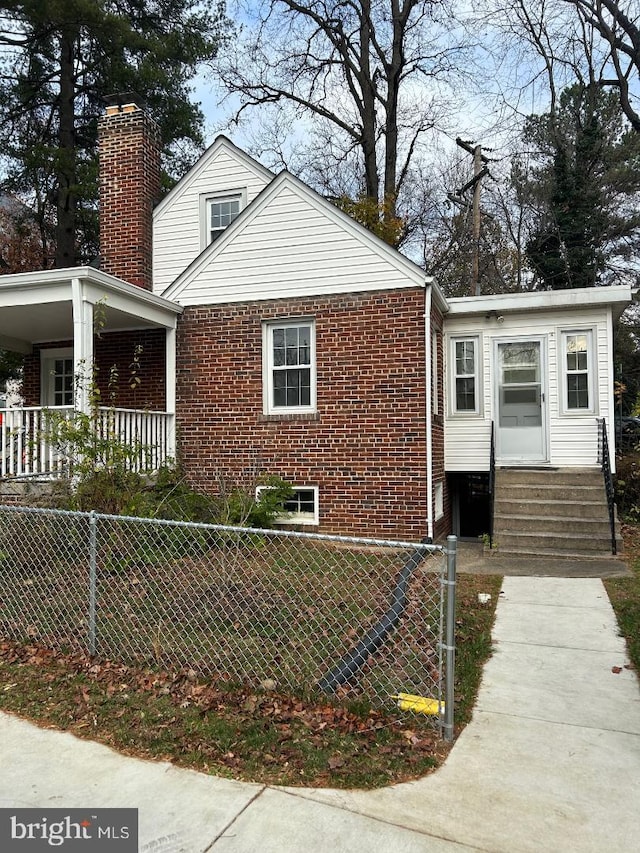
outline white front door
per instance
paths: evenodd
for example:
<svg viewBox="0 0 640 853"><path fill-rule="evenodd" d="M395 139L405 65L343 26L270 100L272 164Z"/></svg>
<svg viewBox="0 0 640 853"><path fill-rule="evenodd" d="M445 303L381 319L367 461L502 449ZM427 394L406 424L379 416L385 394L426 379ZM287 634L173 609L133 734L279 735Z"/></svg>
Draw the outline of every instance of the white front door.
<svg viewBox="0 0 640 853"><path fill-rule="evenodd" d="M496 341L495 359L496 379L496 456L498 462L526 463L547 461L545 401L546 376L544 366L546 353L543 338Z"/></svg>

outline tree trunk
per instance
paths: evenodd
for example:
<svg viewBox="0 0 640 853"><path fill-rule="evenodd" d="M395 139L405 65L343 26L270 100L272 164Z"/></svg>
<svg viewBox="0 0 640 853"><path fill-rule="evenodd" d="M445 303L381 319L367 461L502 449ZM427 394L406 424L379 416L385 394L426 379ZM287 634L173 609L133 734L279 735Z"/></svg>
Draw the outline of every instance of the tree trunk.
<svg viewBox="0 0 640 853"><path fill-rule="evenodd" d="M60 93L57 167L56 171L57 187L57 210L55 268L72 267L76 265L76 242L75 238L77 191L75 129L75 106L74 102L75 82L75 49L77 42L77 35L73 30L64 29L60 38Z"/></svg>
<svg viewBox="0 0 640 853"><path fill-rule="evenodd" d="M375 90L372 79L370 67L371 43L371 13L370 0L362 0L360 15L360 68L359 79L362 97L361 109L362 129L361 145L363 153L365 172L365 194L377 203L379 199L379 176L377 159L376 142L377 135L376 126Z"/></svg>
<svg viewBox="0 0 640 853"><path fill-rule="evenodd" d="M397 180L398 138L398 110L399 90L401 75L405 62L403 46L406 22L405 15L400 9L399 0L391 0L393 35L390 60L385 69L387 80L387 94L385 106L386 131L385 144L384 198L386 203L384 207L384 219L390 219L396 216L396 200L398 191Z"/></svg>

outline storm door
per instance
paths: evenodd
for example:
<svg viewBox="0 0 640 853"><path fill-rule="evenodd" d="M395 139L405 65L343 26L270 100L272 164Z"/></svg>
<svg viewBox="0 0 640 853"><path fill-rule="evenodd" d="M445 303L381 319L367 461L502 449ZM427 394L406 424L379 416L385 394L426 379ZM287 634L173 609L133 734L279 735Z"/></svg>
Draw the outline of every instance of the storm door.
<svg viewBox="0 0 640 853"><path fill-rule="evenodd" d="M545 398L544 339L497 341L495 353L496 381L496 453L498 461L527 463L547 461L546 437Z"/></svg>

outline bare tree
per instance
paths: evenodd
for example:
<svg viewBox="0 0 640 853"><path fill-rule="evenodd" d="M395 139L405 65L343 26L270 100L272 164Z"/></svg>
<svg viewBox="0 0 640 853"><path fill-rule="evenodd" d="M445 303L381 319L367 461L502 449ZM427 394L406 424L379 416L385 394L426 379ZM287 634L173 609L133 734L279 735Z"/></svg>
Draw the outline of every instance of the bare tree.
<svg viewBox="0 0 640 853"><path fill-rule="evenodd" d="M598 81L601 85L614 87L618 90L622 110L635 131L640 132L640 108L637 103L640 93L640 6L636 0L628 0L621 2L617 0L562 0L575 9L585 34L595 31L599 36L607 54L607 68L612 74L603 73ZM590 42L585 38L583 42L586 46Z"/></svg>
<svg viewBox="0 0 640 853"><path fill-rule="evenodd" d="M530 276L524 261L523 236L527 229L527 212L517 196L515 187L509 179L509 161L491 157L490 171L484 179L481 199L479 235L474 234L473 189L464 189L469 183L469 157L457 151L444 150L434 165L434 174L424 188L428 201L424 205L425 214L420 222L426 271L435 277L447 296L473 296L478 282L482 294L511 292L529 289Z"/></svg>
<svg viewBox="0 0 640 853"><path fill-rule="evenodd" d="M485 61L492 61L512 83L500 92L506 102L521 111L520 105L526 102L525 115L543 108L554 114L559 91L577 83L584 87L615 88L618 92L622 110L634 130L640 130L640 3L635 0L502 0L495 0L483 16L474 15L473 26L485 25L494 38L487 41Z"/></svg>
<svg viewBox="0 0 640 853"><path fill-rule="evenodd" d="M252 107L274 107L281 122L282 110L289 110L289 120L280 125L290 136L297 136L299 158L293 169L334 197L368 198L379 205L381 220L396 217L411 182L412 165L428 132L446 116L443 93L455 80L462 47L456 40L455 22L447 0L265 0L235 55L221 55L218 67L227 91L241 99L235 120L241 121L245 111ZM272 141L271 153L283 151L280 139Z"/></svg>

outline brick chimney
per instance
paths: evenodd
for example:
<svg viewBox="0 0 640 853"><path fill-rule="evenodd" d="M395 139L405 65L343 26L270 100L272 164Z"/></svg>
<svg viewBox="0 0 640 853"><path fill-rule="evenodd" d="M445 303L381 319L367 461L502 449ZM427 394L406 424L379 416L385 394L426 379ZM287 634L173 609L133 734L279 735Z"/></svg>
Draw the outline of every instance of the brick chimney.
<svg viewBox="0 0 640 853"><path fill-rule="evenodd" d="M100 247L101 269L128 282L148 290L152 290L152 210L160 195L160 141L157 125L146 113L136 95L127 94L107 97L105 114L99 119L98 130L100 173Z"/></svg>

